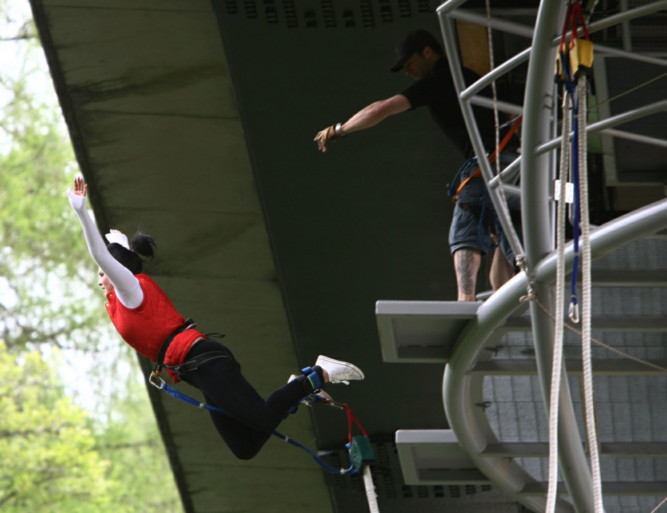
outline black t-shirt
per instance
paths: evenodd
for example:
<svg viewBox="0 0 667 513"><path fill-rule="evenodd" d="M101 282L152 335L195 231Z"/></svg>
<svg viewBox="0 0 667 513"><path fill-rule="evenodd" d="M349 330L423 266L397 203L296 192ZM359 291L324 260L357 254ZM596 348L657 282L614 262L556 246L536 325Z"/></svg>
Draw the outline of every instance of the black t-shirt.
<svg viewBox="0 0 667 513"><path fill-rule="evenodd" d="M462 150L466 156L472 156L472 148L463 118L454 85L446 59L442 57L436 64L431 74L413 83L401 93L410 103L412 109L427 106L438 125L445 134L449 138ZM474 106L473 109L482 140L486 149L493 148L495 136L493 112L489 109ZM480 77L470 69L463 67L464 82L469 85Z"/></svg>

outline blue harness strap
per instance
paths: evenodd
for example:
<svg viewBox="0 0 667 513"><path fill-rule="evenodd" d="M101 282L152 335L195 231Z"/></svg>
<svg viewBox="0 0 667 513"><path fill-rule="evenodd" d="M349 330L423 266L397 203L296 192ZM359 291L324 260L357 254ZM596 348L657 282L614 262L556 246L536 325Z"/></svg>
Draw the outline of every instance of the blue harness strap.
<svg viewBox="0 0 667 513"><path fill-rule="evenodd" d="M229 417L234 417L224 409L201 402L190 396L181 392L170 386L156 373L151 373L148 379L149 383L159 390L163 390L173 397L196 407L220 413ZM337 469L329 465L320 458L313 450L297 441L288 437L277 431L273 430L271 434L283 441L308 453L315 462L324 470L330 473L340 475L349 475L358 473L359 469L355 467L354 462L348 469Z"/></svg>

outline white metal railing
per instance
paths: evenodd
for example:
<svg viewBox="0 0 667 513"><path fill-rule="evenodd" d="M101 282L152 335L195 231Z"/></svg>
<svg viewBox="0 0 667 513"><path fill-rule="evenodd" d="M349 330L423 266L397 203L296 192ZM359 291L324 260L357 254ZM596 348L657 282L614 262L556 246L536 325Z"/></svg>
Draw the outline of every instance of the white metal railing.
<svg viewBox="0 0 667 513"><path fill-rule="evenodd" d="M509 237L516 255L525 255L527 266L522 273L483 304L476 322L461 338L458 352L446 366L444 396L448 419L459 440L482 470L506 491L533 509L540 508L539 500L521 497L519 491L525 477L506 462L477 457L488 442L486 429L473 426L483 417L467 401L478 388L466 372L477 350L481 350L490 330L516 308L517 287L529 289L536 283L545 298L552 296L552 290L543 279L535 279L540 271L554 259L553 237L549 235L553 225L549 202L555 151L563 138L555 136L555 115L544 104L544 96L553 97L552 90L553 60L564 13L565 3L558 0L543 0L537 13L535 29L511 21L492 19L460 8L466 0L448 0L437 9L444 44L467 130L500 222L507 234L513 230L509 213L499 190L504 177L512 176L521 168L521 192L524 197L545 198L543 202L522 201L524 249ZM532 45L492 70L473 84L465 84L452 20L463 20L532 39ZM591 478L574 414L570 394L566 387L560 401L559 439L565 440L559 451L563 477L568 487L575 511L593 511ZM496 176L486 158L486 153L472 109L473 105L496 108L504 113L524 114L522 156ZM635 224L642 233L653 224L647 217L658 214L660 227L667 227L667 201L636 212L625 222L610 222L592 237L593 246L604 245L611 240L614 248L640 235L626 231L628 224ZM530 58L524 107L477 96L481 90ZM531 315L540 377L546 404L549 397L553 327L546 314L531 304ZM586 131L606 133L611 136L635 140L662 147L667 145L665 140L613 129L613 126L667 109L667 99L590 124ZM591 33L667 8L667 0L662 0L628 10L588 25ZM622 57L663 67L667 66L667 60L595 44L596 52ZM568 504L559 503L559 511L571 511ZM540 168L540 173L529 172Z"/></svg>

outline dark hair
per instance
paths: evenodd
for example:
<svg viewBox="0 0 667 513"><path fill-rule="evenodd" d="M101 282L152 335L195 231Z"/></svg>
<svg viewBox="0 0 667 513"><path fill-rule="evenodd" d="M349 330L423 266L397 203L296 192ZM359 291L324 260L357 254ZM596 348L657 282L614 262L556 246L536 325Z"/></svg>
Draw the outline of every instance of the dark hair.
<svg viewBox="0 0 667 513"><path fill-rule="evenodd" d="M134 275L142 272L144 257L150 260L153 258L156 244L151 236L140 232L137 232L132 239L130 246L132 249L129 250L123 246L117 243L111 243L106 246L113 257L124 266L130 270Z"/></svg>

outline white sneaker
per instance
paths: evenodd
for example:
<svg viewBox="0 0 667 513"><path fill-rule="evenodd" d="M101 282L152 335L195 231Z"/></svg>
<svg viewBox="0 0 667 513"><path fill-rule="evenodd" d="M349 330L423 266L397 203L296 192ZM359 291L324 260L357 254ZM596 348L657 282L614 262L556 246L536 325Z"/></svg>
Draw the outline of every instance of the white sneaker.
<svg viewBox="0 0 667 513"><path fill-rule="evenodd" d="M365 376L361 370L353 364L346 362L333 359L323 355L319 355L315 363L315 366L319 366L329 374L329 380L332 384L341 383L348 385L350 381L358 381L363 380Z"/></svg>

